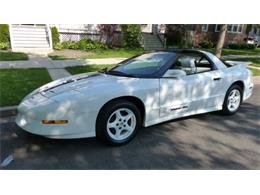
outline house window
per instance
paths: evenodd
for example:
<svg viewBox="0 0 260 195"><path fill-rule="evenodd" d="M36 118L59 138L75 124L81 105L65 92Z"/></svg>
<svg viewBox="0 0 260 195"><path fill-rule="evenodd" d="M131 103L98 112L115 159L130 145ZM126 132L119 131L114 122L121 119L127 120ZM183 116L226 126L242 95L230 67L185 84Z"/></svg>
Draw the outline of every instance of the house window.
<svg viewBox="0 0 260 195"><path fill-rule="evenodd" d="M233 27L231 31L232 32L238 32L238 26L240 25L233 25Z"/></svg>
<svg viewBox="0 0 260 195"><path fill-rule="evenodd" d="M221 27L221 25L216 25L215 28L215 32L219 32Z"/></svg>
<svg viewBox="0 0 260 195"><path fill-rule="evenodd" d="M229 33L232 29L232 25L228 25L227 30Z"/></svg>
<svg viewBox="0 0 260 195"><path fill-rule="evenodd" d="M241 33L243 28L243 25L241 23L238 28L238 32Z"/></svg>
<svg viewBox="0 0 260 195"><path fill-rule="evenodd" d="M243 28L243 24L229 24L227 27L227 32L232 33L241 33ZM215 28L215 32L219 32L221 27L221 25L216 25Z"/></svg>
<svg viewBox="0 0 260 195"><path fill-rule="evenodd" d="M241 33L243 28L243 24L232 24L232 27L230 31L227 32L234 33Z"/></svg>
<svg viewBox="0 0 260 195"><path fill-rule="evenodd" d="M203 24L202 26L202 30L203 32L207 32L208 30L208 24Z"/></svg>

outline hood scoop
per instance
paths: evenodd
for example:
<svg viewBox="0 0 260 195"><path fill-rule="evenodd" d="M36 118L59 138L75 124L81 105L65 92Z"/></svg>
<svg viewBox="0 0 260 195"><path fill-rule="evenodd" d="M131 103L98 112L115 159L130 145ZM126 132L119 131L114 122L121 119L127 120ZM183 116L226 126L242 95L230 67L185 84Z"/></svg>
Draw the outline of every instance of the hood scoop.
<svg viewBox="0 0 260 195"><path fill-rule="evenodd" d="M62 89L61 91L65 91L71 88L66 86L67 85L72 84L77 82L80 81L88 79L94 77L100 76L102 74L98 73L93 73L95 74L91 74L85 75L87 74L73 76L68 78L58 80L53 82L49 84L39 91L42 95L48 95L45 93L51 93L53 94L57 92L56 88L57 89ZM61 90L57 90L59 91Z"/></svg>

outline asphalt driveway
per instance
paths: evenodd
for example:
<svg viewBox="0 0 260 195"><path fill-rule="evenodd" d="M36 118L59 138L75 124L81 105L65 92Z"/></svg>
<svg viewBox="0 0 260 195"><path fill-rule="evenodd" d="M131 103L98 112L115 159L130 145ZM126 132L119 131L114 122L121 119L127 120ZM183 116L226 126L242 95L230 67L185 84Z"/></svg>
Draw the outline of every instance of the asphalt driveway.
<svg viewBox="0 0 260 195"><path fill-rule="evenodd" d="M1 123L0 129L1 149L1 162L6 165L0 169L104 169L260 169L260 84L255 85L253 96L243 104L238 113L232 116L222 116L218 113L203 114L169 122L147 128L141 130L133 141L126 145L121 147L110 147L102 144L94 138L88 139L66 140L53 140L33 135L26 132L16 126L14 122L7 122ZM12 157L8 161L7 157Z"/></svg>

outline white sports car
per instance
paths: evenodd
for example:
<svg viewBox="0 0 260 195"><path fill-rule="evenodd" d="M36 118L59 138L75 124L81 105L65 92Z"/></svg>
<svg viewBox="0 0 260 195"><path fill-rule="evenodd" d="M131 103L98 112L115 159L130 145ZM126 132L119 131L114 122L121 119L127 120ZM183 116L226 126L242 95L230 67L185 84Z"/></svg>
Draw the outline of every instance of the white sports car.
<svg viewBox="0 0 260 195"><path fill-rule="evenodd" d="M234 114L242 102L251 96L253 85L251 72L242 64L232 66L220 60L212 54L207 52L194 50L167 50L147 53L127 59L114 67L97 72L80 74L56 80L37 89L23 99L18 108L18 115L15 121L20 127L29 132L51 138L81 138L97 136L101 140L109 144L118 145L126 143L132 139L140 128L149 126L173 119L191 115L221 110L226 114Z"/></svg>

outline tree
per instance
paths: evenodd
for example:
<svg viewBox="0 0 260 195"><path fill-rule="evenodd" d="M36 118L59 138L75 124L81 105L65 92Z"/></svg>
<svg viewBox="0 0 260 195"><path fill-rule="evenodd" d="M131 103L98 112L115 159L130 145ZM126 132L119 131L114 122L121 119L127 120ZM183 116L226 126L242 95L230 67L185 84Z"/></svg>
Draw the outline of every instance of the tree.
<svg viewBox="0 0 260 195"><path fill-rule="evenodd" d="M188 24L167 24L166 27L166 31L165 31L167 43L168 46L179 46L183 47L190 45L192 45L192 38L190 34L190 32L195 30L196 25Z"/></svg>
<svg viewBox="0 0 260 195"><path fill-rule="evenodd" d="M6 24L0 24L0 42L4 43L8 43L9 41L9 26Z"/></svg>
<svg viewBox="0 0 260 195"><path fill-rule="evenodd" d="M52 39L53 47L55 47L59 42L60 44L60 38L59 37L60 35L56 27L55 26L51 28Z"/></svg>
<svg viewBox="0 0 260 195"><path fill-rule="evenodd" d="M99 31L100 29L101 35L101 40L104 39L105 39L105 44L106 42L107 46L111 48L113 46L113 42L115 33L118 26L117 24L99 24L98 27Z"/></svg>
<svg viewBox="0 0 260 195"><path fill-rule="evenodd" d="M222 24L224 25L221 25L218 39L215 52L215 55L220 58L221 56L222 49L224 44L226 32L227 32L227 24Z"/></svg>
<svg viewBox="0 0 260 195"><path fill-rule="evenodd" d="M121 28L123 35L124 47L129 48L139 48L141 46L139 40L139 39L141 32L141 25L139 24L123 24L122 23Z"/></svg>

